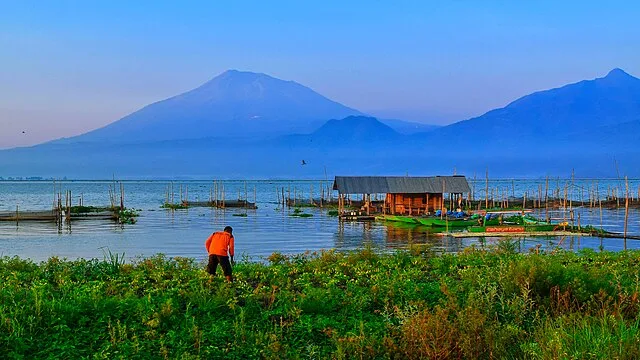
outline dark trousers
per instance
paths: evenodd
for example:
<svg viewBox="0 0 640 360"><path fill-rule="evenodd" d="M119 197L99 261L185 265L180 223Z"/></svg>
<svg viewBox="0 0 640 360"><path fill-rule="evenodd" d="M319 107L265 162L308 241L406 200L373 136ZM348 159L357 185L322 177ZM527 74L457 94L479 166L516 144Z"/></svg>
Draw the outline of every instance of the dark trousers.
<svg viewBox="0 0 640 360"><path fill-rule="evenodd" d="M230 262L228 256L213 255L209 255L209 261L207 267L207 272L215 276L218 264L221 266L224 274L224 276L232 276L232 270Z"/></svg>

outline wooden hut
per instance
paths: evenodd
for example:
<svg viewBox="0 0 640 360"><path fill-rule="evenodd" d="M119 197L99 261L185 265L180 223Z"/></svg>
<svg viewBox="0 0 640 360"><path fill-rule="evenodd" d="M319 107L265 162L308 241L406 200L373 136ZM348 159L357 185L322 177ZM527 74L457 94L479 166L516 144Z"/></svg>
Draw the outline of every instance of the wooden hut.
<svg viewBox="0 0 640 360"><path fill-rule="evenodd" d="M360 209L368 214L375 212L404 215L422 215L431 213L439 209L456 208L462 199L463 195L470 192L470 187L465 177L460 175L452 176L412 177L355 176L336 176L334 180L333 189L339 192L338 204L340 213L344 213L347 197L361 195L362 201ZM376 204L371 201L371 194L380 194L385 196L382 204Z"/></svg>

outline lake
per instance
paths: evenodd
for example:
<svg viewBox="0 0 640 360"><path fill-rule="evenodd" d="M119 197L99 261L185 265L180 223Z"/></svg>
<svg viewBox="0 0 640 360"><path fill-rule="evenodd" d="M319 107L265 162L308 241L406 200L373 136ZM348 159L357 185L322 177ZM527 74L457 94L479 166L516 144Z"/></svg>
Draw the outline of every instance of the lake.
<svg viewBox="0 0 640 360"><path fill-rule="evenodd" d="M83 258L102 258L109 253L125 254L126 259L161 254L205 259L204 241L210 233L229 225L233 227L236 238L236 256L258 261L274 252L288 253L300 253L325 249L352 250L368 245L385 250L405 247L411 243L430 243L437 251L456 252L472 245L481 246L498 241L493 238L473 238L457 239L432 235L427 228L380 222L343 222L327 214L324 209L306 208L301 210L314 216L303 218L289 216L294 210L278 205L277 188L299 194L307 200L311 190L317 199L324 188L325 193L330 182L306 181L224 181L225 200L245 198L258 204L258 210L197 208L171 211L160 207L167 197L168 181L124 181L125 205L139 210L140 216L135 224L130 225L98 220L77 221L59 230L54 223L16 223L0 222L0 256L18 256L41 261L53 256L70 259ZM0 181L0 211L31 210L46 210L51 208L54 200L54 183L46 181ZM523 252L539 244L545 248L558 246L575 250L585 248L619 250L624 248L623 240L577 236L564 238L530 238L522 240L519 245ZM109 187L114 185L111 181L65 181L55 183L56 191L71 190L74 205L82 198L85 205L104 206L110 204ZM590 224L611 231L623 232L624 209L605 209L601 220L599 208L576 208L576 215L580 214L582 225ZM571 196L576 200L583 198L596 188L603 198L615 187L625 189L621 180L574 180ZM530 198L546 181L542 180L491 180L488 187L519 197L526 191ZM181 184L190 201L208 200L214 187L211 181L173 181L174 198L177 203ZM628 234L640 235L640 214L633 208L629 217ZM470 181L476 198L484 197L485 185L484 180ZM568 180L554 179L550 188L563 189ZM640 248L640 242L627 239L627 248ZM630 189L637 189L640 181L634 180L630 182Z"/></svg>

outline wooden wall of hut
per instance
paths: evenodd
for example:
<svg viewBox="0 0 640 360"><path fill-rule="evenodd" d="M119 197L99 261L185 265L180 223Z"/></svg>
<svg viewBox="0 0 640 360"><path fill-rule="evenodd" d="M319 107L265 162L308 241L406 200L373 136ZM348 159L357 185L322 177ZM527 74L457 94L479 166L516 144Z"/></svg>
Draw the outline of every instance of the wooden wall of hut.
<svg viewBox="0 0 640 360"><path fill-rule="evenodd" d="M386 194L386 202L388 210L391 214L414 215L421 215L427 213L429 213L441 208L441 203L444 196L440 193L433 194Z"/></svg>

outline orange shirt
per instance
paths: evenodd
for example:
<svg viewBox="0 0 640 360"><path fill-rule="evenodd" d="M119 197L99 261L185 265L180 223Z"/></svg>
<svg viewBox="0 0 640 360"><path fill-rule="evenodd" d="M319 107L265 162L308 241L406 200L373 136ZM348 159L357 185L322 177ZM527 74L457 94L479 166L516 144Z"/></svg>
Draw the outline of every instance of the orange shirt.
<svg viewBox="0 0 640 360"><path fill-rule="evenodd" d="M223 231L219 231L212 234L208 237L205 243L205 246L210 256L211 255L227 256L229 255L234 256L234 239L233 235ZM227 254L227 248L230 251Z"/></svg>

